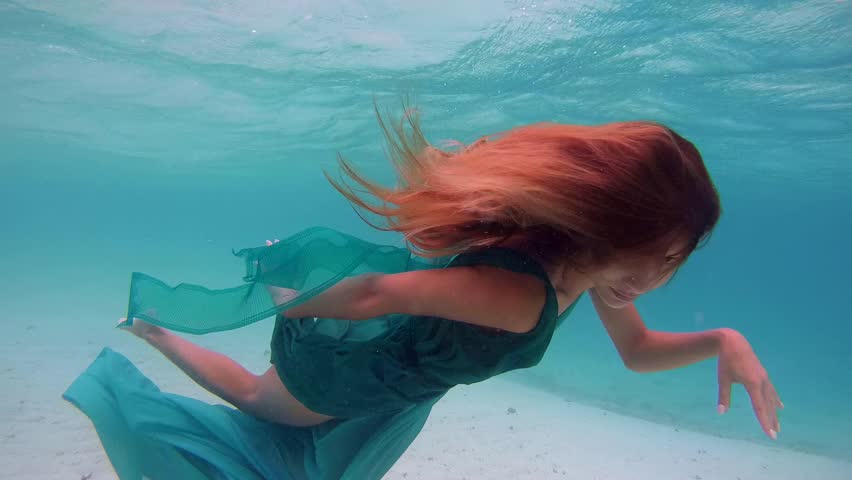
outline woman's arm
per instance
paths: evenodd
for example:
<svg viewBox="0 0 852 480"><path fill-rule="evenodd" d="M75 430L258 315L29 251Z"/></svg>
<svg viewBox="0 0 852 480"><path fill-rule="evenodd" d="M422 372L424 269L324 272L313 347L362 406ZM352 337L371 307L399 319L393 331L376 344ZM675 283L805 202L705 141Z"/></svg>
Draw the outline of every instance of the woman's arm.
<svg viewBox="0 0 852 480"><path fill-rule="evenodd" d="M282 312L285 317L318 317L357 320L364 320L395 313L422 316L433 316L461 322L519 333L527 332L534 328L540 318L545 299L546 290L542 281L530 275L488 266L471 266L421 270L390 274L371 273L350 277L303 303Z"/></svg>
<svg viewBox="0 0 852 480"><path fill-rule="evenodd" d="M718 356L718 382L719 386L718 413L725 413L731 405L731 385L738 382L745 387L752 401L752 406L764 432L771 438L775 439L780 429L777 411L783 404L766 371L756 356L747 340L736 330L725 328L692 333L673 333L648 330L633 304L617 310L608 306L591 290L590 295L601 319L627 367L634 371L645 372L673 369Z"/></svg>
<svg viewBox="0 0 852 480"><path fill-rule="evenodd" d="M589 291L595 307L604 325L623 360L625 366L636 372L649 372L674 369L705 360L718 355L725 337L731 335L733 331L729 329L719 329L686 333L674 333L650 330L645 325L637 309L632 305L617 309L607 306L593 291Z"/></svg>
<svg viewBox="0 0 852 480"><path fill-rule="evenodd" d="M375 285L379 274L367 273L345 278L326 290L304 302L282 312L285 317L295 318L308 317L317 317L354 320L364 320L373 318L385 312L376 304ZM289 300L298 296L298 292L290 290L291 293L282 295L273 288L269 289L275 303L283 303L280 298L284 297Z"/></svg>

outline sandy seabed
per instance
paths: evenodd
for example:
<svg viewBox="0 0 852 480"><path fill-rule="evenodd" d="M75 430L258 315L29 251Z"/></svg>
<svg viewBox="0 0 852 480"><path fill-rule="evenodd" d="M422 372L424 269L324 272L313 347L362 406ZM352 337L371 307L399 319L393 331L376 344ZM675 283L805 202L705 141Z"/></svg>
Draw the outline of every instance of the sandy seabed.
<svg viewBox="0 0 852 480"><path fill-rule="evenodd" d="M499 378L476 385L455 388L435 408L424 430L385 478L389 480L489 479L674 480L852 480L852 463L778 448L765 444L720 438L620 415L596 407L566 401L562 397ZM99 352L102 344L94 340L49 343L37 340L38 327L31 327L0 340L0 479L51 480L112 479L116 477L88 419L60 397L62 392ZM217 402L158 354L125 332L109 336L110 346L126 355L163 390ZM255 334L248 333L204 341L210 346L227 353L242 351ZM268 365L259 353L232 356L253 371L260 371Z"/></svg>

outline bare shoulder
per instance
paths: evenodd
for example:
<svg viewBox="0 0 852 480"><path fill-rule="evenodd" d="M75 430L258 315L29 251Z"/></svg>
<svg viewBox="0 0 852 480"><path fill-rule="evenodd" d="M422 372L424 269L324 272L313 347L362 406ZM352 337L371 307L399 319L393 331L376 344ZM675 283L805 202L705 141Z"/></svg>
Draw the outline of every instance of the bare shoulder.
<svg viewBox="0 0 852 480"><path fill-rule="evenodd" d="M544 282L535 276L490 266L461 266L449 268L422 270L378 276L375 281L376 301L384 304L386 310L414 315L435 316L457 321L519 333L524 333L533 329L539 320L546 298L546 287Z"/></svg>

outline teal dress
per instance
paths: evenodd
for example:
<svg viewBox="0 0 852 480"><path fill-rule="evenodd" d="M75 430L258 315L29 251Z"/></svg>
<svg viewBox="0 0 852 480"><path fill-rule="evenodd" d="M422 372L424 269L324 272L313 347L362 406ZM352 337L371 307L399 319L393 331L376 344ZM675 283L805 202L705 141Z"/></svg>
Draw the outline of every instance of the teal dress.
<svg viewBox="0 0 852 480"><path fill-rule="evenodd" d="M128 318L140 318L176 331L199 334L236 328L274 315L278 316L271 341L271 360L284 384L296 398L312 410L337 418L314 427L292 427L264 421L224 405L212 405L194 399L162 392L124 357L107 347L62 395L90 418L120 479L157 479L379 479L387 472L419 434L434 404L454 385L475 383L510 370L531 367L540 361L559 322L569 314L574 304L559 316L555 292L540 264L516 251L498 247L429 261L412 256L407 249L371 243L328 228L311 228L269 247L250 248L234 253L245 261L246 274L242 285L218 291L184 283L173 288L152 277L134 272L131 284ZM390 273L429 268L449 268L466 265L491 265L536 276L546 282L546 301L537 326L523 335L438 318L394 314L362 321L315 318L286 318L277 314L320 293L343 278L367 272Z"/></svg>

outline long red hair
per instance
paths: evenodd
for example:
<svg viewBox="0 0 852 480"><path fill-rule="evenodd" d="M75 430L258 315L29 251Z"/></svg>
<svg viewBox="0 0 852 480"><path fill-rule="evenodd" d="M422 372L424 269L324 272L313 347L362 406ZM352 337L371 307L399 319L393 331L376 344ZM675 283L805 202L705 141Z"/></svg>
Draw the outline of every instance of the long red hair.
<svg viewBox="0 0 852 480"><path fill-rule="evenodd" d="M387 219L387 227L368 222L377 229L401 232L415 252L428 258L498 245L512 235L520 235L548 261L560 258L599 263L618 253L658 254L669 248L676 239L687 239L686 247L679 253L684 259L709 235L720 215L719 197L696 146L662 124L644 121L622 122L591 126L538 123L482 138L472 145L448 152L430 145L421 131L416 114L409 111L403 118L389 126L376 111L379 122L387 140L389 157L395 165L398 181L394 187L382 187L359 174L351 163L338 155L341 171L379 201L369 204L349 186L325 176L353 204Z"/></svg>

